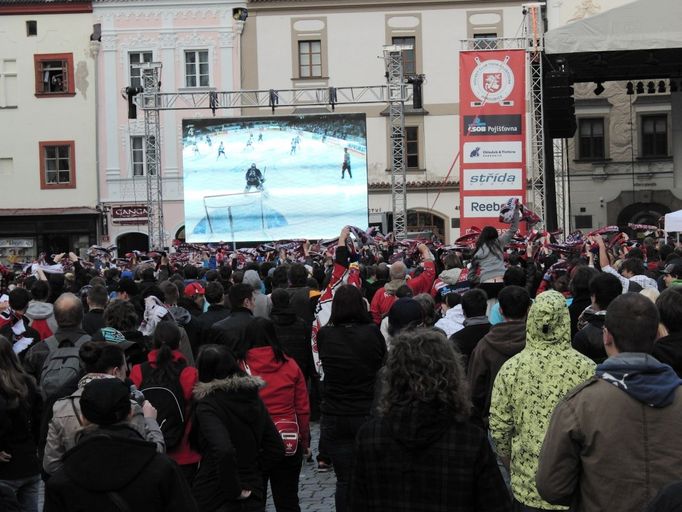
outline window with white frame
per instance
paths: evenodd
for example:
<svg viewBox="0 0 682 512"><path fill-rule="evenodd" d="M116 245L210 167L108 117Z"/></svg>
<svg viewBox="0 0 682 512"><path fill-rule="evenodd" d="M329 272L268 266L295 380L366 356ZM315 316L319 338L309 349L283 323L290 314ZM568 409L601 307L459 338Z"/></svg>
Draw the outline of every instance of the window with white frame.
<svg viewBox="0 0 682 512"><path fill-rule="evenodd" d="M0 59L0 108L7 107L13 107L17 106L18 93L17 84L17 69L16 60L12 59Z"/></svg>
<svg viewBox="0 0 682 512"><path fill-rule="evenodd" d="M474 43L474 50L488 50L497 49L498 47L497 33L491 32L486 33L477 33L473 35Z"/></svg>
<svg viewBox="0 0 682 512"><path fill-rule="evenodd" d="M208 50L187 50L184 52L185 56L185 87L210 87L209 72L209 54Z"/></svg>
<svg viewBox="0 0 682 512"><path fill-rule="evenodd" d="M310 40L306 41L298 41L299 57L299 78L317 78L322 77L321 46L321 40Z"/></svg>
<svg viewBox="0 0 682 512"><path fill-rule="evenodd" d="M151 51L144 51L140 52L129 52L129 61L130 85L134 87L143 86L141 75L141 70L137 65L144 63L152 62L153 54Z"/></svg>
<svg viewBox="0 0 682 512"><path fill-rule="evenodd" d="M401 52L403 63L403 73L406 75L417 75L416 56L416 37L412 36L407 37L400 36L398 37L392 37L392 44L395 45L411 46L412 50L404 50Z"/></svg>
<svg viewBox="0 0 682 512"><path fill-rule="evenodd" d="M131 173L132 177L145 176L147 171L145 140L143 136L132 136L130 145L131 151Z"/></svg>

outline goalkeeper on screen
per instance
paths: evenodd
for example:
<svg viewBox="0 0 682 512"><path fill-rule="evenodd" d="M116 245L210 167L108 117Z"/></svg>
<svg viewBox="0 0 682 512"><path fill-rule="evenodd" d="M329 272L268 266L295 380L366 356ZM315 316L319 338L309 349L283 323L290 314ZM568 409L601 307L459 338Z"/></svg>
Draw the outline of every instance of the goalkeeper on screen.
<svg viewBox="0 0 682 512"><path fill-rule="evenodd" d="M259 169L257 168L255 163L252 163L251 167L246 171L245 177L246 181L245 192L250 191L251 187L256 187L256 190L263 191L263 183L265 182L265 178Z"/></svg>

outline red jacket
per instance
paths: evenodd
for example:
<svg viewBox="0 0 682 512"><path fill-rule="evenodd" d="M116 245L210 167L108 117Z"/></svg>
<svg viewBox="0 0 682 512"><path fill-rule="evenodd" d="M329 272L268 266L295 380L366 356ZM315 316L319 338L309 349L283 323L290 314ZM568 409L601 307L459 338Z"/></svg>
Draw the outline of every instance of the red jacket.
<svg viewBox="0 0 682 512"><path fill-rule="evenodd" d="M261 377L266 383L265 387L260 389L260 395L275 425L281 420L298 422L300 437L303 450L307 449L310 445L310 409L307 388L303 374L295 361L287 357L285 362L276 361L272 347L255 347L248 351L245 360L241 363L243 368L255 376Z"/></svg>
<svg viewBox="0 0 682 512"><path fill-rule="evenodd" d="M189 419L190 403L192 398L192 393L194 386L198 379L197 369L191 366L186 366L180 374L180 383L185 401L185 418L187 418L185 426L185 431L181 442L173 449L168 451L166 454L180 465L186 465L198 463L201 458L200 454L194 451L190 448L188 439L191 428L191 422ZM142 372L141 365L137 364L132 367L130 374L130 380L139 388L142 383ZM158 350L152 350L148 355L148 361L153 369L156 367L156 362ZM177 350L173 352L173 362L183 361L187 362L181 351Z"/></svg>
<svg viewBox="0 0 682 512"><path fill-rule="evenodd" d="M431 260L427 260L423 262L424 270L419 276L406 281L407 286L411 289L414 295L422 293L430 293L432 285L436 276L435 263ZM394 294L386 293L383 286L375 293L370 306L370 311L375 324L380 325L382 320L388 313L396 298Z"/></svg>

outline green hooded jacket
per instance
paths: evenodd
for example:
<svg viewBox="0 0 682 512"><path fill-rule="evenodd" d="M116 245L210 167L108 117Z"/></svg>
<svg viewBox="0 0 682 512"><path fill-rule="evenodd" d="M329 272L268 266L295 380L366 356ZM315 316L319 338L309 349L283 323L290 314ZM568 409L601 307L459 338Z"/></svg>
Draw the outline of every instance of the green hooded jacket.
<svg viewBox="0 0 682 512"><path fill-rule="evenodd" d="M510 359L503 365L494 382L492 394L489 425L498 455L510 459L511 484L514 497L526 506L551 510L565 510L566 507L552 505L546 502L539 496L535 482L541 448L552 413L558 402L573 388L595 374L595 363L570 347L570 318L564 295L554 291L548 291L538 296L528 312L526 346L520 353Z"/></svg>

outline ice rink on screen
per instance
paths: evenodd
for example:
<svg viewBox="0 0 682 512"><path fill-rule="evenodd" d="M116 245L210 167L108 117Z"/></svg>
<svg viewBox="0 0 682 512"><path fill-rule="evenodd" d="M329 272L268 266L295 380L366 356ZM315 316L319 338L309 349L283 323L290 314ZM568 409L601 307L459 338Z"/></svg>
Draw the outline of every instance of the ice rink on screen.
<svg viewBox="0 0 682 512"><path fill-rule="evenodd" d="M211 134L211 146L205 139L205 135L196 138L186 137L183 149L186 236L189 242L244 241L256 241L295 238L328 238L338 234L339 226L346 225L367 226L367 170L366 153L349 148L353 178L341 178L344 149L343 142L330 138L323 142L320 135L300 130L256 127ZM245 174L253 162L265 177L262 205L260 194L243 194L246 183ZM297 136L301 139L296 151L291 153L291 141ZM225 150L225 156L218 155L221 140ZM252 146L246 146L252 133ZM206 197L230 193L225 197ZM262 132L263 140L257 141Z"/></svg>

